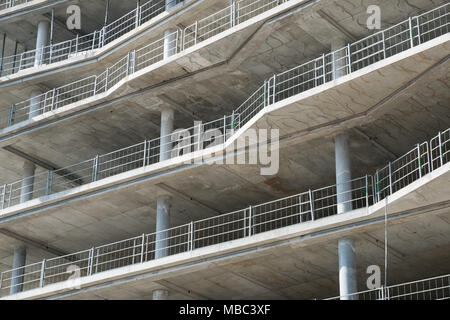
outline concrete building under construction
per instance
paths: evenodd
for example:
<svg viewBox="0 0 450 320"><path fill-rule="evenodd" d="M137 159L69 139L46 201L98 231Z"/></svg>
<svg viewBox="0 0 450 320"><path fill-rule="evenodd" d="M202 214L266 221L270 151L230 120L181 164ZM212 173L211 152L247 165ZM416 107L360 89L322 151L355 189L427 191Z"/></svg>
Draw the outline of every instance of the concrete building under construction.
<svg viewBox="0 0 450 320"><path fill-rule="evenodd" d="M443 299L450 298L450 2L438 0L125 0L0 0L0 299L328 299Z"/></svg>

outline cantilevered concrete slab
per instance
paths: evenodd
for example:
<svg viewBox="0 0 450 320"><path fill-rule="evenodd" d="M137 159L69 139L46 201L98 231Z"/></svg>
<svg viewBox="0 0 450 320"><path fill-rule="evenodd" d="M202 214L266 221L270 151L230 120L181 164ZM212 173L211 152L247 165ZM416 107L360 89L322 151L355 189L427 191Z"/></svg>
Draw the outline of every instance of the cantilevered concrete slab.
<svg viewBox="0 0 450 320"><path fill-rule="evenodd" d="M449 183L449 163L393 194L387 199L372 206L259 234L241 239L227 242L156 260L103 272L81 279L81 291L73 290L64 283L51 284L43 288L28 291L6 298L23 299L76 297L77 294L100 298L118 299L117 290L125 289L122 298L146 298L145 284L152 288L168 285L178 288L178 292L189 298L189 291L208 299L303 298L323 298L337 294L337 239L347 235L356 240L358 258L359 290L365 290L366 268L370 265L384 266L384 226L387 221L389 256L388 265L389 283L407 281L446 273L450 264L448 249L450 245L449 230L450 197L440 186ZM224 278L230 279L222 290L214 290L215 286ZM247 290L236 290L233 282L240 283L239 287L245 286Z"/></svg>

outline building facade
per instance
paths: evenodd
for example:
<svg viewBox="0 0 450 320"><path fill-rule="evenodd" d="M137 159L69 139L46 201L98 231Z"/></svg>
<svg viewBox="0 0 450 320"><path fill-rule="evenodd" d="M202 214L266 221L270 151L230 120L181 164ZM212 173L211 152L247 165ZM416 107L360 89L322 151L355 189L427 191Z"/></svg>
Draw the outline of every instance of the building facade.
<svg viewBox="0 0 450 320"><path fill-rule="evenodd" d="M97 0L3 0L0 4L1 57L0 78L0 207L1 299L326 299L444 299L450 297L450 96L449 91L450 2L433 0L402 1L312 0Z"/></svg>

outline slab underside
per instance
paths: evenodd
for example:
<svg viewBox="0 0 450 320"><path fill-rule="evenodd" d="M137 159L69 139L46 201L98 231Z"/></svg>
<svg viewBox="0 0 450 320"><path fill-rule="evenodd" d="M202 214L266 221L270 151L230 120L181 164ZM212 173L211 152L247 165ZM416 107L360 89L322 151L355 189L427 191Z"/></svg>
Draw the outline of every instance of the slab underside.
<svg viewBox="0 0 450 320"><path fill-rule="evenodd" d="M259 234L252 237L200 249L201 255L182 254L170 257L170 264L153 264L145 273L145 262L140 272L127 267L110 271L110 278L104 273L92 278L92 284L87 277L80 290L62 290L56 283L53 294L49 285L45 294L39 289L28 293L28 297L50 298L97 299L150 299L153 289L169 288L171 299L303 299L322 298L338 295L338 271L337 240L343 237L350 237L355 240L358 277L358 290L366 290L367 266L378 265L383 270L385 263L385 224L383 216L387 211L388 284L394 284L448 273L450 266L450 197L440 186L449 183L449 164L440 171L422 181L418 181L390 197L386 207L381 202L367 210L361 209L341 215L306 223L302 230L302 224Z"/></svg>

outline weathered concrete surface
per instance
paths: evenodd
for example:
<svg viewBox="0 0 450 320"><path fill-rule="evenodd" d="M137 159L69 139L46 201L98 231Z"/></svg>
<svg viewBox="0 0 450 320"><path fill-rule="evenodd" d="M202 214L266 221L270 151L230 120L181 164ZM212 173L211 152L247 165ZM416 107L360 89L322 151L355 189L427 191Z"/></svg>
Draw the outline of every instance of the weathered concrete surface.
<svg viewBox="0 0 450 320"><path fill-rule="evenodd" d="M450 183L450 163L390 196L387 200L370 207L352 211L346 214L337 215L255 235L255 236L203 248L189 252L101 273L82 279L80 295L62 283L50 285L42 289L31 290L8 298L27 299L50 297L65 293L74 293L76 298L83 295L117 299L119 290L124 289L122 298L134 299L147 297L155 286L163 280L185 290L184 295L189 298L188 290L206 298L221 299L290 298L319 298L336 295L337 291L337 239L351 235L356 244L359 291L363 290L367 279L366 268L370 265L384 266L384 225L385 205L388 218L389 273L388 280L390 284L448 273L450 262L449 248L450 244L449 229L450 199L448 193L440 187ZM234 281L242 283L237 287L233 286ZM245 285L247 290L235 290ZM148 291L143 290L149 282ZM230 279L225 283L219 280Z"/></svg>

